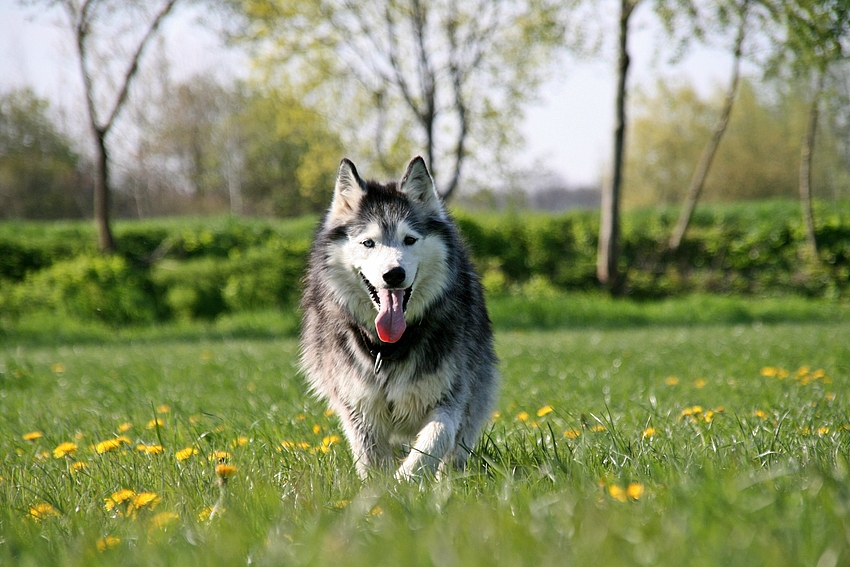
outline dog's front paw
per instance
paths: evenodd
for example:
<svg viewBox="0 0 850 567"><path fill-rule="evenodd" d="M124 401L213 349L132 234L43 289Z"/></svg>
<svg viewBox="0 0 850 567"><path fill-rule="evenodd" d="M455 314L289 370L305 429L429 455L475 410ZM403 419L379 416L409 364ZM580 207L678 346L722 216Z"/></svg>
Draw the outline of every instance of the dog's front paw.
<svg viewBox="0 0 850 567"><path fill-rule="evenodd" d="M418 482L425 478L439 478L444 471L445 467L444 463L438 459L431 457L419 456L419 458L410 455L401 465L397 470L394 476L397 481L414 482Z"/></svg>
<svg viewBox="0 0 850 567"><path fill-rule="evenodd" d="M396 480L402 482L414 482L420 479L422 475L418 467L415 471L410 464L406 460L397 470L394 475Z"/></svg>

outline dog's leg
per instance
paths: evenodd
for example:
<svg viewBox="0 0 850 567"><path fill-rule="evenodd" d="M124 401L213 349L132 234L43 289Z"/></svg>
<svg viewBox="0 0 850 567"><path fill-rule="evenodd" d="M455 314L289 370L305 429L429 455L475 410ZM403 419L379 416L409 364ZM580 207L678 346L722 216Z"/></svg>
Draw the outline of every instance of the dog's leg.
<svg viewBox="0 0 850 567"><path fill-rule="evenodd" d="M409 453L397 471L395 477L401 480L407 480L415 478L423 474L436 472L443 462L443 459L453 446L457 432L459 420L455 413L445 408L436 408L425 425L418 434Z"/></svg>
<svg viewBox="0 0 850 567"><path fill-rule="evenodd" d="M363 420L362 416L344 407L344 411L338 411L343 429L353 455L357 472L363 480L368 476L370 470L374 468L389 470L392 462L392 453L389 443L381 440L374 430Z"/></svg>

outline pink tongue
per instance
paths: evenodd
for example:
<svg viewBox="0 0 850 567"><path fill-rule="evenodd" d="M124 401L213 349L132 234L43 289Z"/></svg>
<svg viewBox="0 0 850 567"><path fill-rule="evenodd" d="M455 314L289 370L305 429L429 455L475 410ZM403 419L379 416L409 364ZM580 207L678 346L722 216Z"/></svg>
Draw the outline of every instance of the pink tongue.
<svg viewBox="0 0 850 567"><path fill-rule="evenodd" d="M388 343L395 343L400 339L406 328L403 306L405 290L397 290L379 289L380 310L375 320L376 330L381 341Z"/></svg>

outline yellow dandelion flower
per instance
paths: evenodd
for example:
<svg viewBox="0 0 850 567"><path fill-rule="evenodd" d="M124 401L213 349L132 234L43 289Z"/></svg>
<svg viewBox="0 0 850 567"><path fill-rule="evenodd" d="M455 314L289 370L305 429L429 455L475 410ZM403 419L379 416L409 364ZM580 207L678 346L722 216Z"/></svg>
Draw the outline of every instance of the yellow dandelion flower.
<svg viewBox="0 0 850 567"><path fill-rule="evenodd" d="M53 454L54 458L61 458L70 455L74 454L78 448L76 444L71 442L63 442L54 449Z"/></svg>
<svg viewBox="0 0 850 567"><path fill-rule="evenodd" d="M695 418L702 414L704 410L703 406L696 405L683 409L680 413L680 418L690 417L691 418Z"/></svg>
<svg viewBox="0 0 850 567"><path fill-rule="evenodd" d="M27 441L34 441L39 439L43 437L43 433L39 431L34 431L23 434L22 438Z"/></svg>
<svg viewBox="0 0 850 567"><path fill-rule="evenodd" d="M212 513L216 506L208 506L199 512L198 517L199 521L203 522L208 521ZM219 508L217 514L223 513L223 508Z"/></svg>
<svg viewBox="0 0 850 567"><path fill-rule="evenodd" d="M767 417L767 413L760 409L758 409L753 412L753 416L756 417L760 418L762 420L766 420L768 416Z"/></svg>
<svg viewBox="0 0 850 567"><path fill-rule="evenodd" d="M645 438L650 438L657 434L657 430L656 429L652 427L647 427L642 433L642 437Z"/></svg>
<svg viewBox="0 0 850 567"><path fill-rule="evenodd" d="M187 459L199 452L196 448L192 447L188 447L178 451L175 455L178 461L182 461Z"/></svg>
<svg viewBox="0 0 850 567"><path fill-rule="evenodd" d="M158 427L162 427L164 426L164 422L161 418L157 418L149 421L146 426L147 429L153 429Z"/></svg>
<svg viewBox="0 0 850 567"><path fill-rule="evenodd" d="M130 430L133 426L133 424L129 422L125 422L121 424L120 424L117 429L119 433L124 433Z"/></svg>
<svg viewBox="0 0 850 567"><path fill-rule="evenodd" d="M296 421L302 421L306 420L307 415L303 413L296 415Z"/></svg>
<svg viewBox="0 0 850 567"><path fill-rule="evenodd" d="M609 485L608 488L608 492L611 497L615 500L622 502L626 502L628 498L627 492L619 486L615 485Z"/></svg>
<svg viewBox="0 0 850 567"><path fill-rule="evenodd" d="M30 508L28 515L29 518L37 521L41 521L53 517L57 517L61 515L60 512L49 503L39 503Z"/></svg>
<svg viewBox="0 0 850 567"><path fill-rule="evenodd" d="M135 447L138 452L142 452L149 455L153 455L162 453L165 449L160 445L151 445L139 444Z"/></svg>
<svg viewBox="0 0 850 567"><path fill-rule="evenodd" d="M818 427L817 433L820 437L821 436L828 434L830 430L829 427L824 426L819 428Z"/></svg>
<svg viewBox="0 0 850 567"><path fill-rule="evenodd" d="M370 511L370 515L373 516L379 516L383 514L383 508L379 505L375 505Z"/></svg>
<svg viewBox="0 0 850 567"><path fill-rule="evenodd" d="M130 500L135 497L136 493L130 489L122 489L114 493L105 499L105 508L107 511L111 511L119 505Z"/></svg>
<svg viewBox="0 0 850 567"><path fill-rule="evenodd" d="M670 376L665 379L665 384L668 386L673 386L678 385L679 381L679 378L675 376Z"/></svg>
<svg viewBox="0 0 850 567"><path fill-rule="evenodd" d="M338 500L333 503L333 507L339 509L343 509L347 507L350 503L350 500L344 499L342 500Z"/></svg>
<svg viewBox="0 0 850 567"><path fill-rule="evenodd" d="M108 549L114 548L119 545L121 541L120 538L112 536L107 536L96 541L96 545L97 549L102 552Z"/></svg>
<svg viewBox="0 0 850 567"><path fill-rule="evenodd" d="M322 429L321 425L317 424L314 424L312 428L313 433L315 434L319 434L322 430Z"/></svg>
<svg viewBox="0 0 850 567"><path fill-rule="evenodd" d="M157 494L149 492L143 492L135 495L132 500L129 506L131 511L136 511L146 507L153 509L161 501Z"/></svg>
<svg viewBox="0 0 850 567"><path fill-rule="evenodd" d="M606 431L606 429L603 425L599 424L590 427L590 431L595 432L602 432Z"/></svg>
<svg viewBox="0 0 850 567"><path fill-rule="evenodd" d="M79 461L72 463L71 463L68 469L72 472L77 472L83 470L84 470L89 467L88 466L86 462Z"/></svg>
<svg viewBox="0 0 850 567"><path fill-rule="evenodd" d="M211 461L222 462L231 459L231 454L226 451L214 451L209 455L208 460Z"/></svg>
<svg viewBox="0 0 850 567"><path fill-rule="evenodd" d="M517 414L516 419L519 421L524 422L528 420L529 416L529 415L526 411L522 411Z"/></svg>
<svg viewBox="0 0 850 567"><path fill-rule="evenodd" d="M179 518L179 515L173 512L162 512L155 515L151 518L151 524L153 529L167 529L168 526Z"/></svg>
<svg viewBox="0 0 850 567"><path fill-rule="evenodd" d="M238 468L232 465L224 464L220 464L216 466L216 473L220 479L225 480L225 481L235 474Z"/></svg>
<svg viewBox="0 0 850 567"><path fill-rule="evenodd" d="M580 436L581 434L580 430L574 429L568 429L570 430L565 430L563 433L564 437L570 439L574 439Z"/></svg>
<svg viewBox="0 0 850 567"><path fill-rule="evenodd" d="M554 409L551 405L547 405L542 407L537 411L537 417L542 417L554 411Z"/></svg>
<svg viewBox="0 0 850 567"><path fill-rule="evenodd" d="M697 389L701 389L704 388L707 384L707 380L703 378L699 378L701 379L697 379L694 383L694 387Z"/></svg>
<svg viewBox="0 0 850 567"><path fill-rule="evenodd" d="M645 489L643 485L639 483L634 482L630 483L626 489L626 495L633 500L638 500L644 495Z"/></svg>
<svg viewBox="0 0 850 567"><path fill-rule="evenodd" d="M168 413L172 410L170 406L166 404L162 404L156 408L156 412L161 414Z"/></svg>
<svg viewBox="0 0 850 567"><path fill-rule="evenodd" d="M329 409L325 410L324 415L325 417L329 417L333 416L335 412L334 411L332 408L327 408Z"/></svg>
<svg viewBox="0 0 850 567"><path fill-rule="evenodd" d="M331 446L340 443L340 438L336 435L331 435L323 438L320 448L321 451L325 453L329 452Z"/></svg>
<svg viewBox="0 0 850 567"><path fill-rule="evenodd" d="M249 441L248 437L244 436L238 436L232 443L233 448L239 447L243 446L249 442Z"/></svg>
<svg viewBox="0 0 850 567"><path fill-rule="evenodd" d="M65 372L66 368L64 364L62 363L57 362L52 365L51 368L52 371L57 374L61 374Z"/></svg>
<svg viewBox="0 0 850 567"><path fill-rule="evenodd" d="M278 448L278 451L288 450L292 450L296 448L296 443L292 441L288 440L283 440L285 441L282 441Z"/></svg>
<svg viewBox="0 0 850 567"><path fill-rule="evenodd" d="M130 444L130 440L125 436L116 438L110 439L100 442L95 445L95 449L98 454L102 454L120 448L122 444Z"/></svg>

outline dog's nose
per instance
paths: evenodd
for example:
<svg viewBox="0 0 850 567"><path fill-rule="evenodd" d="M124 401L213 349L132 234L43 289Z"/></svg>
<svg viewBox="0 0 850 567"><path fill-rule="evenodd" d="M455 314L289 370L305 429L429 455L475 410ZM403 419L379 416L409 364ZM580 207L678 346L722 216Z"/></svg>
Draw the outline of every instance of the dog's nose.
<svg viewBox="0 0 850 567"><path fill-rule="evenodd" d="M391 287L397 287L401 285L404 281L406 277L406 273L404 269L400 267L395 267L383 274L383 278L387 285Z"/></svg>

